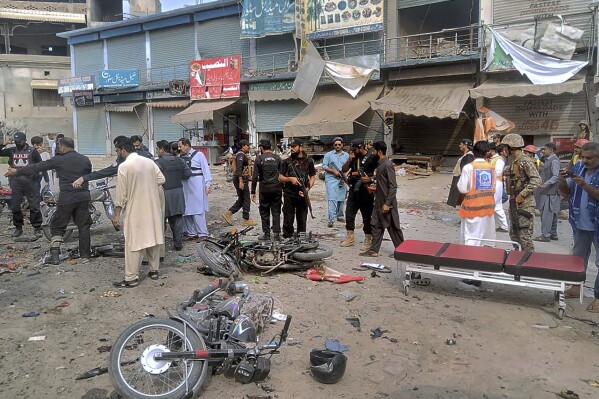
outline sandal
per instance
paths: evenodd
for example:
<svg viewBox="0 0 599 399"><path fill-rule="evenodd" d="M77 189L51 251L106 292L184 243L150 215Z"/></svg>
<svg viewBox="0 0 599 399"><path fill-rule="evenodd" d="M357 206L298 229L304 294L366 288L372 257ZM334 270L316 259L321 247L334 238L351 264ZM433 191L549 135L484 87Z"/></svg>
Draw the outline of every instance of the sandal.
<svg viewBox="0 0 599 399"><path fill-rule="evenodd" d="M113 286L119 288L131 288L135 287L139 284L139 280L137 279L129 281L127 281L125 280L113 283Z"/></svg>
<svg viewBox="0 0 599 399"><path fill-rule="evenodd" d="M157 271L150 271L147 276L153 280L158 280L159 278L159 272Z"/></svg>
<svg viewBox="0 0 599 399"><path fill-rule="evenodd" d="M423 278L421 279L417 279L411 280L412 283L417 286L429 286L431 282L431 279L429 278Z"/></svg>
<svg viewBox="0 0 599 399"><path fill-rule="evenodd" d="M586 309L588 312L595 313L599 313L599 299L594 299L593 302L590 303Z"/></svg>

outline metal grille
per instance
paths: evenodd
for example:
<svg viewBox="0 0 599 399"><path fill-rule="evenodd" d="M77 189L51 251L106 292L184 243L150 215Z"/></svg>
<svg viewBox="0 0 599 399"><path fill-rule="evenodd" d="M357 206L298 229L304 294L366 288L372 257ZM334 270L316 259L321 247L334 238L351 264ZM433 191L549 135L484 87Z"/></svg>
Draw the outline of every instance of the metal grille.
<svg viewBox="0 0 599 399"><path fill-rule="evenodd" d="M101 41L92 42L74 45L74 51L73 55L75 66L75 76L90 75L95 75L97 71L103 70L103 45Z"/></svg>
<svg viewBox="0 0 599 399"><path fill-rule="evenodd" d="M107 40L108 69L141 69L146 67L146 59L145 34L135 34L135 35L120 37Z"/></svg>
<svg viewBox="0 0 599 399"><path fill-rule="evenodd" d="M160 140L176 141L182 137L183 137L183 126L171 122L171 117L176 114L182 111L182 109L162 108L152 108L153 118L153 134L156 142Z"/></svg>
<svg viewBox="0 0 599 399"><path fill-rule="evenodd" d="M175 79L187 79L189 75L188 63L195 59L195 34L193 25L188 25L150 32L151 60L151 67L150 80L153 82L163 82ZM169 68L175 65L181 65L186 67L176 68Z"/></svg>
<svg viewBox="0 0 599 399"><path fill-rule="evenodd" d="M77 122L78 148L78 152L85 155L105 155L105 148L106 126L104 108L99 106L97 107L84 107L76 108Z"/></svg>
<svg viewBox="0 0 599 399"><path fill-rule="evenodd" d="M223 18L199 22L198 29L198 45L201 58L213 58L242 54L242 68L244 71L249 69L249 58L250 54L249 47L249 40L244 39L240 40L241 30L240 22L238 17Z"/></svg>
<svg viewBox="0 0 599 399"><path fill-rule="evenodd" d="M282 132L285 124L303 110L307 105L303 101L297 100L291 100L287 101L278 101L256 102L256 132Z"/></svg>
<svg viewBox="0 0 599 399"><path fill-rule="evenodd" d="M292 69L295 58L295 45L293 36L290 34L285 34L281 35L264 37L256 40L256 65L258 71L274 72L281 71L286 72Z"/></svg>

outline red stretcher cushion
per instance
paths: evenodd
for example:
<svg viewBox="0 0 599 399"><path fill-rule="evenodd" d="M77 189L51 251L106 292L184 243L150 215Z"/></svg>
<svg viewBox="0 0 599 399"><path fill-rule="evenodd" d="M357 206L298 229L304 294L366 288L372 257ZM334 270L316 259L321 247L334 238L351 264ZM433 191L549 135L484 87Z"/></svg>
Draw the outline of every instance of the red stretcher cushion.
<svg viewBox="0 0 599 399"><path fill-rule="evenodd" d="M438 259L435 255L441 250L445 243L417 240L405 240L395 249L394 256L395 260L432 265L436 265Z"/></svg>
<svg viewBox="0 0 599 399"><path fill-rule="evenodd" d="M553 280L577 282L585 281L586 275L583 258L579 256L542 253L531 253L529 258L520 265L519 264L528 253L524 251L511 251L506 260L504 269L505 273L517 276L533 277L542 278Z"/></svg>
<svg viewBox="0 0 599 399"><path fill-rule="evenodd" d="M503 269L503 265L506 255L506 251L502 249L496 248L455 244L450 244L446 250L439 256L438 262L440 266L462 269L500 273Z"/></svg>

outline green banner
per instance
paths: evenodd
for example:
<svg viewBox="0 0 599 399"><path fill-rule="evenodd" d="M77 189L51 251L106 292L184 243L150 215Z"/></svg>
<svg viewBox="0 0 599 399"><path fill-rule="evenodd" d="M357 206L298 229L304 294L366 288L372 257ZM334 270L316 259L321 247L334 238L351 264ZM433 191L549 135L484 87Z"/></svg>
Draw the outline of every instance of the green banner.
<svg viewBox="0 0 599 399"><path fill-rule="evenodd" d="M258 38L271 35L277 35L295 31L295 4L294 0L243 0L243 12L241 18L241 38Z"/></svg>

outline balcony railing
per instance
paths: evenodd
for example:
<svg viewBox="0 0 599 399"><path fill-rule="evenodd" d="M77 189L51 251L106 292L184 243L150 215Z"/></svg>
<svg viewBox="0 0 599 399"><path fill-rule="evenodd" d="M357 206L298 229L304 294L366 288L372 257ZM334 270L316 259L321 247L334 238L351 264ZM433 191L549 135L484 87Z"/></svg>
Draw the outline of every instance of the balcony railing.
<svg viewBox="0 0 599 399"><path fill-rule="evenodd" d="M458 28L446 29L437 32L409 35L386 39L383 54L383 63L389 64L410 61L420 61L425 62L436 59L442 58L464 56L471 56L479 53L478 32L479 28L476 24L471 26Z"/></svg>
<svg viewBox="0 0 599 399"><path fill-rule="evenodd" d="M85 14L86 12L86 2L78 3L63 3L55 2L33 1L0 0L0 8L4 8L14 10L22 10L46 12L55 12L66 13Z"/></svg>
<svg viewBox="0 0 599 399"><path fill-rule="evenodd" d="M286 52L281 52L266 54L261 54L254 57L250 57L246 60L242 61L243 65L243 71L242 76L247 77L268 76L282 73L295 72L297 69L296 57L294 51L284 51Z"/></svg>

